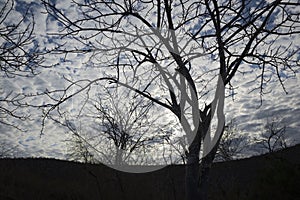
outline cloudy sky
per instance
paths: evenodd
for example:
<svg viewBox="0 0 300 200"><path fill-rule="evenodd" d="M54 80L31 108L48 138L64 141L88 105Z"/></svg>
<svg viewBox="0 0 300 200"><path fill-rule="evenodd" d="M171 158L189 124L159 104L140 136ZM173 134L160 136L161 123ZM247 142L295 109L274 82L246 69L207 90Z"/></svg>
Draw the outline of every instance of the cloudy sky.
<svg viewBox="0 0 300 200"><path fill-rule="evenodd" d="M258 90L252 90L260 83L254 80L257 75L257 71L248 68L244 75L238 74L232 83L236 86L234 98L226 98L225 111L227 120L234 119L242 133L252 136L261 132L262 126L268 119L277 118L287 126L287 136L290 143L300 143L300 101L299 78L293 77L286 80L285 84L288 94L285 94L280 84L274 79L267 84L266 94L263 95L263 100L261 105L261 97ZM43 156L50 157L63 158L67 148L64 141L67 137L66 130L58 126L52 122L47 122L44 135L40 135L41 125L40 110L29 108L23 112L31 113L31 121L22 122L20 126L25 128L26 132L22 132L6 127L1 127L1 140L18 147L19 154L16 156L30 156L39 157ZM44 91L47 87L48 90L62 88L66 85L66 81L61 77L65 76L73 80L84 79L86 78L91 80L99 76L101 69L87 67L88 56L82 55L68 55L67 60L64 64L48 69L39 69L41 73L33 78L25 78L17 77L12 79L2 78L0 84L5 92L13 91L16 93L20 92L28 94ZM25 8L29 6L35 17L34 17L36 24L35 28L36 42L40 48L51 49L57 44L49 38L49 34L56 32L59 28L57 23L49 16L44 12L44 8L39 1L29 0L18 0L14 7L14 15L9 16L7 23L11 22L20 17ZM66 1L57 1L57 9L68 8L69 15L76 17L76 12L70 4ZM80 109L81 100L75 99L66 106L71 115ZM47 59L48 64L55 64L60 57L53 55L53 57ZM48 101L44 98L36 98L31 101L40 105ZM300 44L300 37L293 37L294 43ZM71 42L63 39L62 38L61 42ZM71 46L75 43L66 43ZM0 0L1 5L4 0Z"/></svg>

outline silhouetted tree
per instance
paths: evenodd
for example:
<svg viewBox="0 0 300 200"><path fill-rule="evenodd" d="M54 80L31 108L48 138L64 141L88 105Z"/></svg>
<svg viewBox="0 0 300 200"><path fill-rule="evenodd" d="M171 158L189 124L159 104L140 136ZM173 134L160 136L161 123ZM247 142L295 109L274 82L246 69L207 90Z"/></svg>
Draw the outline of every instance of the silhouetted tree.
<svg viewBox="0 0 300 200"><path fill-rule="evenodd" d="M248 140L247 136L243 135L233 120L232 120L225 126L223 136L221 137L217 152L215 160L218 161L229 161L240 157L242 152L246 149L249 144L250 141Z"/></svg>
<svg viewBox="0 0 300 200"><path fill-rule="evenodd" d="M146 161L146 157L152 155L146 155L144 151L145 149L149 150L155 146L163 143L165 137L172 133L166 134L163 129L167 129L169 124L162 124L161 122L159 127L156 122L159 121L159 116L155 116L151 109L153 105L153 102L143 99L132 91L128 90L119 92L114 88L104 88L102 92L95 97L95 99L89 99L88 104L91 104L86 113L86 117L84 117L83 121L92 121L91 129L84 129L82 126L89 126L86 122L85 125L81 123L78 128L74 123L69 122L64 124L71 132L73 136L71 141L69 141L73 152L71 156L80 158L84 160L92 158L94 159L110 165L147 164L154 164L152 163L143 163ZM132 99L130 102L123 99Z"/></svg>
<svg viewBox="0 0 300 200"><path fill-rule="evenodd" d="M168 136L165 138L167 145L170 146L169 151L168 153L167 151L167 155L163 154L164 158L166 156L170 158L171 160L171 164L186 164L186 157L187 147L188 145L185 136L178 137L178 136L174 139L176 140L171 141ZM167 159L165 159L166 161L167 164Z"/></svg>
<svg viewBox="0 0 300 200"><path fill-rule="evenodd" d="M254 138L255 143L261 148L259 149L264 151L267 150L268 153L271 153L277 150L284 149L288 147L286 135L286 125L280 122L280 120L276 118L272 118L274 119L267 119L267 121L264 125L263 130L259 136Z"/></svg>
<svg viewBox="0 0 300 200"><path fill-rule="evenodd" d="M297 9L299 2L290 0L261 1L241 0L214 0L192 1L172 0L138 1L133 0L125 1L118 0L114 1L99 0L81 1L72 1L71 9L57 6L53 1L43 0L44 4L49 16L56 20L59 27L56 37L61 36L56 42L64 41L66 45L55 51L66 58L71 54L83 54L90 57L87 67L97 67L103 70L95 80L85 79L72 81L64 90L47 91L44 95L51 96L60 91L61 96L45 106L45 118L52 112L56 112L68 100L78 94L89 91L92 86L102 81L107 81L111 84L131 90L174 114L185 132L189 146L186 155L187 160L186 171L186 200L207 199L209 171L215 156L224 127L225 117L223 112L225 93L225 88L233 89L233 78L239 73L244 74L246 67L258 73L257 79L259 83L257 88L262 96L266 85L274 74L285 90L284 83L285 79L293 75L299 67L299 47L293 43L299 34L299 13ZM210 135L212 118L217 119L214 136ZM75 86L79 89L71 94L69 89ZM199 154L203 148L203 155Z"/></svg>
<svg viewBox="0 0 300 200"><path fill-rule="evenodd" d="M83 138L82 134L79 135L76 131L75 135L73 132L71 135L67 140L66 138L67 146L67 159L69 160L86 163L98 163L99 161L95 159L95 157L93 153L92 148L90 148L90 144L84 139Z"/></svg>

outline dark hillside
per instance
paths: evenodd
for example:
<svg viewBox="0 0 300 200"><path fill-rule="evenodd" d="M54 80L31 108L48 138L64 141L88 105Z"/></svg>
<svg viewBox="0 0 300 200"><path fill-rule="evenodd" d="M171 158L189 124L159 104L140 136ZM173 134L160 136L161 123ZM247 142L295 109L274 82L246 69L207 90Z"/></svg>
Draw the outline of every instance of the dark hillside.
<svg viewBox="0 0 300 200"><path fill-rule="evenodd" d="M231 162L216 163L213 167L211 174L211 199L226 199L231 200L238 199L273 200L285 200L289 199L291 200L300 199L300 145L298 145L293 147L270 154L263 155L240 160L231 161Z"/></svg>
<svg viewBox="0 0 300 200"><path fill-rule="evenodd" d="M25 200L29 199L34 200L45 200L49 199L58 200L118 200L180 200L184 199L184 166L169 166L158 171L142 174L133 174L120 172L107 167L103 165L89 165L51 159L0 159L0 200ZM231 199L229 200L240 199L273 199L299 199L300 195L300 145L298 145L270 155L266 155L228 162L220 163L215 163L211 172L211 184L210 199L214 200Z"/></svg>

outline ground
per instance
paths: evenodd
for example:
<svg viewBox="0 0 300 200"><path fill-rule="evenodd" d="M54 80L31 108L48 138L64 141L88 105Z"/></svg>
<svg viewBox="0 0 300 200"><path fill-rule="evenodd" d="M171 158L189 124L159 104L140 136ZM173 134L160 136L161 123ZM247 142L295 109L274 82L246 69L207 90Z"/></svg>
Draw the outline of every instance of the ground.
<svg viewBox="0 0 300 200"><path fill-rule="evenodd" d="M0 159L0 200L21 200L25 199L58 200L94 200L113 200L117 199L124 200L180 200L184 199L184 165L172 165L155 172L140 174L133 174L117 171L103 165L96 165L77 163L52 159L39 158L15 159ZM300 197L300 192L298 188L300 184L300 145L299 145L271 154L262 155L246 159L219 163L214 163L211 173L209 199L214 200L231 199L229 200L240 199L270 199L274 200L279 199L296 199Z"/></svg>

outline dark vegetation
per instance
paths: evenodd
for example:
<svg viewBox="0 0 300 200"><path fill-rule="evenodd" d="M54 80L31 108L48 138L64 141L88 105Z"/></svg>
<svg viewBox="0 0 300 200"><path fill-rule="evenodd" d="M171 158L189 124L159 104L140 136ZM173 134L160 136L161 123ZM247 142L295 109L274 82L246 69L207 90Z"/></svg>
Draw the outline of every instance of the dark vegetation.
<svg viewBox="0 0 300 200"><path fill-rule="evenodd" d="M13 159L7 158L0 160L0 200L7 200L38 199L45 200L49 199L58 200L85 200L116 200L114 199L127 200L139 199L148 200L183 200L185 195L184 186L184 177L185 171L183 165L170 166L154 172L141 174L133 174L120 172L103 165L97 165L77 163L52 159L41 158L25 159ZM211 173L210 184L209 199L226 199L230 200L239 199L270 199L274 200L279 199L296 199L300 197L299 187L300 183L300 144L280 151L246 159L218 163L214 163Z"/></svg>

